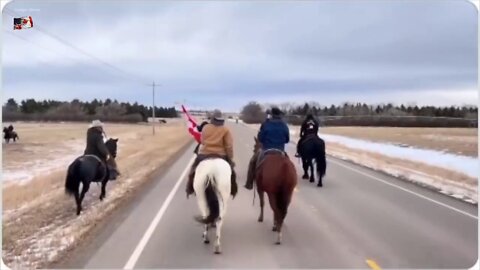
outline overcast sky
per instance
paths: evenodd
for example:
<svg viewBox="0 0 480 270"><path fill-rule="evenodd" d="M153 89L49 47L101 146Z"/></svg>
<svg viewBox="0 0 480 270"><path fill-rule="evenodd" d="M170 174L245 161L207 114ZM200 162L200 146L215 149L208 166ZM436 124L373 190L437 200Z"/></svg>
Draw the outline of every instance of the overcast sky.
<svg viewBox="0 0 480 270"><path fill-rule="evenodd" d="M23 99L28 98L65 100L80 99L107 98L151 104L151 81L158 83L156 103L160 105L173 105L175 101L186 99L190 107L217 108L235 110L251 100L263 102L293 102L316 101L323 105L338 104L346 101L374 103L385 102L443 105L477 104L477 9L468 1L298 1L294 2L240 1L198 1L192 2L144 1L15 1L9 4L3 12L2 38L3 98ZM12 16L32 16L35 28L13 31ZM84 55L61 42L72 44L83 51L125 72L121 72Z"/></svg>

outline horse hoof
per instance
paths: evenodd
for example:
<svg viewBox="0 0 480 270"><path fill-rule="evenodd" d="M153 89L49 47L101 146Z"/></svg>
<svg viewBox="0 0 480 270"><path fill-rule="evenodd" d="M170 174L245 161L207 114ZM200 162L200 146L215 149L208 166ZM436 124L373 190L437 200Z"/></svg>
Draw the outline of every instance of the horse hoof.
<svg viewBox="0 0 480 270"><path fill-rule="evenodd" d="M204 240L204 244L209 244L211 242L208 240Z"/></svg>
<svg viewBox="0 0 480 270"><path fill-rule="evenodd" d="M214 253L218 255L219 254L221 254L221 250L219 246L216 246L215 249Z"/></svg>
<svg viewBox="0 0 480 270"><path fill-rule="evenodd" d="M221 254L221 251L215 251L214 254L219 255Z"/></svg>
<svg viewBox="0 0 480 270"><path fill-rule="evenodd" d="M308 180L309 179L308 175L304 175L303 174L302 179Z"/></svg>
<svg viewBox="0 0 480 270"><path fill-rule="evenodd" d="M317 187L323 187L323 184L319 184L321 183L317 184Z"/></svg>
<svg viewBox="0 0 480 270"><path fill-rule="evenodd" d="M311 179L310 180L309 182L312 183L315 181Z"/></svg>
<svg viewBox="0 0 480 270"><path fill-rule="evenodd" d="M273 226L272 229L273 232L276 232L277 230L275 226Z"/></svg>
<svg viewBox="0 0 480 270"><path fill-rule="evenodd" d="M259 218L258 221L258 222L262 223L260 222L263 222L263 218Z"/></svg>
<svg viewBox="0 0 480 270"><path fill-rule="evenodd" d="M275 245L276 244L277 245L281 245L281 242L280 241L276 241Z"/></svg>

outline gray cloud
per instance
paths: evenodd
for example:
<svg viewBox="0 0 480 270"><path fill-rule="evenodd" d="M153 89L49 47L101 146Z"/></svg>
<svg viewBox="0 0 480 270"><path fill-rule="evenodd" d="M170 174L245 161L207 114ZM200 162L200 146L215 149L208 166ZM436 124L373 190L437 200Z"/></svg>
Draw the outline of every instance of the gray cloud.
<svg viewBox="0 0 480 270"><path fill-rule="evenodd" d="M477 103L470 98L475 97L477 80L477 10L467 1L377 1L227 2L126 2L35 2L17 1L8 5L8 9L26 16L28 9L37 9L30 12L39 26L84 50L131 73L145 78L146 83L154 79L163 85L160 104L185 99L199 106L237 108L249 100L302 101L314 99L337 103L345 101L385 102L390 101L444 104ZM12 33L33 42L29 43L4 32L10 31L11 16L4 16L3 79L5 97L44 96L48 92L49 98L66 99L74 97L89 98L101 95L124 100L148 102L149 95L133 89L148 89L147 87L99 64L35 30L16 31ZM445 92L461 92L454 100Z"/></svg>

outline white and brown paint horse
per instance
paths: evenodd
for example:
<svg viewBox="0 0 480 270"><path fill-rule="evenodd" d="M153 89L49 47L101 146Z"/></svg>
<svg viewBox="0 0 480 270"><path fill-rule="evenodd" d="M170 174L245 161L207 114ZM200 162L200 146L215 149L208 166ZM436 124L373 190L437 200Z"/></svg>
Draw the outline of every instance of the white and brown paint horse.
<svg viewBox="0 0 480 270"><path fill-rule="evenodd" d="M221 232L224 218L226 213L227 203L231 190L231 179L232 171L229 163L221 158L213 158L204 160L197 166L194 179L194 188L197 199L198 206L202 215L196 218L197 221L205 225L203 235L203 240L205 244L209 244L208 232L209 228L214 227L216 228L216 237L214 245L214 250L215 254L221 254Z"/></svg>

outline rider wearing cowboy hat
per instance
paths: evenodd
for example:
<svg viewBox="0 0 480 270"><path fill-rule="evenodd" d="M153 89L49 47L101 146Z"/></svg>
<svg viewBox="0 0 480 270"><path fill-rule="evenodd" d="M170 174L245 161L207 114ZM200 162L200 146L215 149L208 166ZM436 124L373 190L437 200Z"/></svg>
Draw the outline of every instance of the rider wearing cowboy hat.
<svg viewBox="0 0 480 270"><path fill-rule="evenodd" d="M225 159L230 165L232 170L231 187L231 195L235 196L237 192L236 174L234 170L233 153L233 139L230 131L224 124L225 121L220 110L215 110L211 119L211 122L203 126L201 133L201 145L196 158L191 168L188 178L186 189L187 196L194 193L193 182L196 168L200 162L208 158L215 157L219 157Z"/></svg>
<svg viewBox="0 0 480 270"><path fill-rule="evenodd" d="M115 162L104 143L103 136L104 132L103 128L104 124L99 120L93 120L87 131L87 142L85 150L83 155L92 155L96 156L102 160L106 164L109 171L110 180L115 180L118 175L120 174L117 167Z"/></svg>

